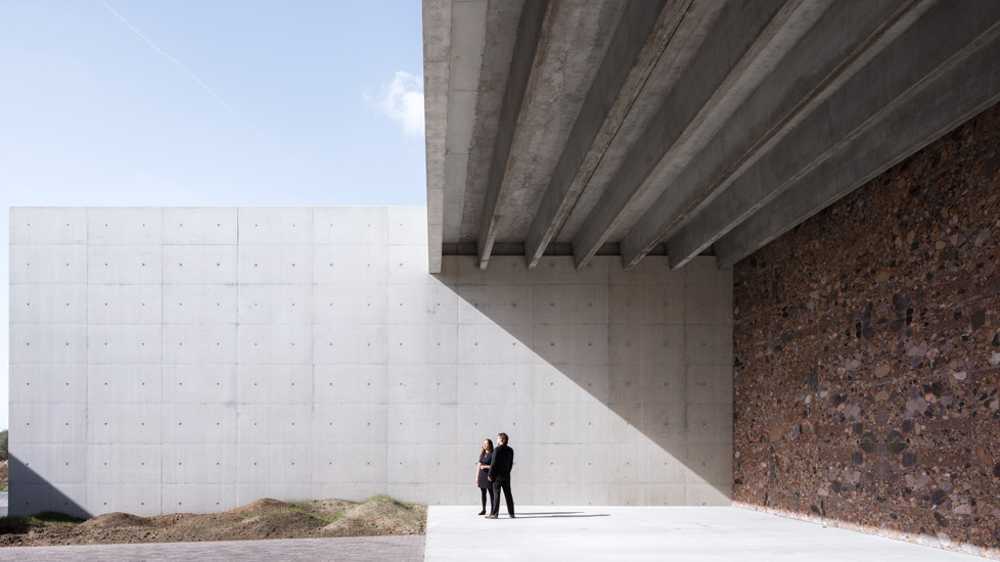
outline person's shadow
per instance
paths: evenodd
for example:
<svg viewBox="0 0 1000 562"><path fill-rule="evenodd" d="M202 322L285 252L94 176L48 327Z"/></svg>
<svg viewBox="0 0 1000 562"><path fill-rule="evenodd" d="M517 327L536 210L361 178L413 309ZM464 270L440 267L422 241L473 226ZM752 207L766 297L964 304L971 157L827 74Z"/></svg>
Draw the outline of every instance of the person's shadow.
<svg viewBox="0 0 1000 562"><path fill-rule="evenodd" d="M596 517L606 517L611 515L606 513L596 514L589 514L576 511L574 512L532 512L516 514L516 518L520 518L524 519L531 518L573 518Z"/></svg>

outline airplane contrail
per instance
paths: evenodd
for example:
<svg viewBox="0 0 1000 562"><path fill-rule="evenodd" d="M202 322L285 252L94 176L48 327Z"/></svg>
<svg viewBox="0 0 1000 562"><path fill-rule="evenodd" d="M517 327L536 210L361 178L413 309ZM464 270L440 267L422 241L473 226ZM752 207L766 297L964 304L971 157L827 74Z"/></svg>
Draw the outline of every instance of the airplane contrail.
<svg viewBox="0 0 1000 562"><path fill-rule="evenodd" d="M181 61L161 48L106 1L102 0L104 7L136 36L144 42L151 49L166 59L185 73L206 92L231 113L236 114L235 109L229 104L190 68Z"/></svg>

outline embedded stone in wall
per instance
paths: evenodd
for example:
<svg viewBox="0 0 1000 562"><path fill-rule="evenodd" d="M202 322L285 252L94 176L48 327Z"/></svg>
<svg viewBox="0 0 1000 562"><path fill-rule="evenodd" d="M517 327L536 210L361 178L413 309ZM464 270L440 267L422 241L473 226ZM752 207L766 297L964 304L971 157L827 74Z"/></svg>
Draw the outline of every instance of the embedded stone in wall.
<svg viewBox="0 0 1000 562"><path fill-rule="evenodd" d="M1000 250L1000 107L993 107L738 264L734 273L735 329L735 500L753 505L1000 549Z"/></svg>

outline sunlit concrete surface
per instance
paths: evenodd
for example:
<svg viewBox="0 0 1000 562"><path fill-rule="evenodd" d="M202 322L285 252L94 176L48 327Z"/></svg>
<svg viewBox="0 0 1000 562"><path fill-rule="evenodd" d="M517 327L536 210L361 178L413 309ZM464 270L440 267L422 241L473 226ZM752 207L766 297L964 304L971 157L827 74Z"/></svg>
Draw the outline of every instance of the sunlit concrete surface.
<svg viewBox="0 0 1000 562"><path fill-rule="evenodd" d="M422 560L423 536L386 536L312 539L286 539L206 542L62 546L54 547L20 547L0 548L0 561L15 560L19 562L95 561L101 562L146 560L169 561L226 561L237 560L244 562L303 561L327 561L380 562L386 560L397 562L415 562Z"/></svg>
<svg viewBox="0 0 1000 562"><path fill-rule="evenodd" d="M698 562L718 561L763 562L791 561L828 562L867 561L950 562L983 560L976 557L836 528L828 528L819 525L732 507L600 507L524 506L519 509L515 520L506 519L503 507L499 520L487 520L476 516L474 506L432 506L429 510L425 560L429 562L516 560L633 561L644 560Z"/></svg>
<svg viewBox="0 0 1000 562"><path fill-rule="evenodd" d="M578 270L571 256L547 256L531 271L522 256L495 256L488 271L478 269L474 256L444 256L440 275L428 274L426 210L421 207L329 207L319 208L14 208L11 213L11 514L56 511L84 516L116 511L140 514L223 511L265 496L289 501L331 497L360 500L379 493L419 503L450 505L466 501L482 439L506 430L514 448L520 499L526 503L614 505L728 505L732 479L732 270L720 270L708 255L677 272L659 255L626 273L617 256L599 256Z"/></svg>

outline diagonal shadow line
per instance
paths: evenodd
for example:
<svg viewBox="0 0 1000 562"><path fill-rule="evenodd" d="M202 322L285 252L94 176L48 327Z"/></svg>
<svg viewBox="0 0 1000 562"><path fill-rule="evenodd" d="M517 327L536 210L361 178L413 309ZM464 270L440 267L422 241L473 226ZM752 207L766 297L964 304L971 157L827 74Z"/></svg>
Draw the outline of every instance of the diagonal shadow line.
<svg viewBox="0 0 1000 562"><path fill-rule="evenodd" d="M61 490L59 484L51 482L19 459L16 453L11 453L8 458L9 464L9 475L8 516L21 516L36 515L42 513L59 514L84 519L93 516L90 512Z"/></svg>
<svg viewBox="0 0 1000 562"><path fill-rule="evenodd" d="M644 400L640 393L635 399L615 397L615 389L621 390L639 382L642 368L637 360L636 365L620 365L612 363L610 341L606 365L608 372L607 388L599 392L586 366L552 360L552 352L536 339L534 332L540 325L549 328L560 325L536 319L533 314L543 306L535 301L538 288L553 286L539 280L531 281L528 276L542 274L535 270L520 273L526 277L512 280L496 267L482 272L478 269L471 276L459 268L450 271L446 269L434 277L491 323L523 345L541 361L557 370L578 388L600 402L610 412L616 415L696 476L699 484L710 486L727 498L731 498L732 474L731 465L725 475L715 474L710 465L723 462L702 464L688 454L688 445L722 446L726 443L700 439L689 442L688 405L682 400L673 405L682 408L680 429L672 427L664 431L661 412L652 413L634 409L635 402ZM610 318L612 302L610 292L611 282L604 283L582 280L566 281L568 285L601 285L608 289L608 318L606 324L610 340L614 324ZM529 290L528 311L519 310L516 303L510 303L510 289L515 286ZM623 324L639 333L650 328L648 324L638 321ZM680 377L686 380L688 366L686 362ZM657 290L667 291L670 287L655 283ZM636 283L635 290L649 288L646 284ZM685 338L690 325L684 322ZM517 319L513 318L526 313L528 317ZM731 456L731 432L728 450ZM650 405L664 406L660 401ZM732 404L731 394L725 398ZM685 487L693 482L684 481Z"/></svg>

